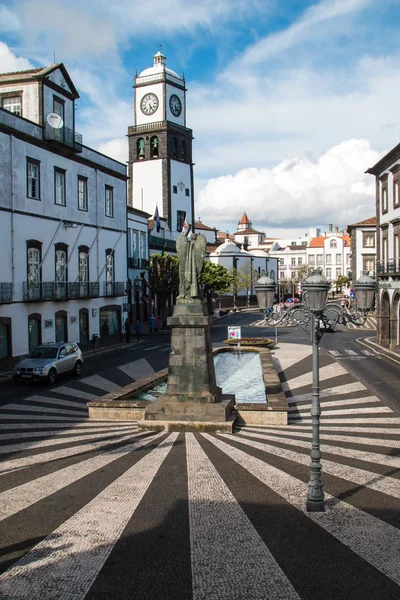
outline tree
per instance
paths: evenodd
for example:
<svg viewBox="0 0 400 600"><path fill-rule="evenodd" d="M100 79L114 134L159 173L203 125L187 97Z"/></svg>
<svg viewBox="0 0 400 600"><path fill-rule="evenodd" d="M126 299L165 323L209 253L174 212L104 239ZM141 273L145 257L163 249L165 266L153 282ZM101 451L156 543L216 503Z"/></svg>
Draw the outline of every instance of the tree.
<svg viewBox="0 0 400 600"><path fill-rule="evenodd" d="M348 276L343 275L339 275L337 278L335 283L337 292L342 290L342 287L345 287L349 285L351 280L350 279Z"/></svg>
<svg viewBox="0 0 400 600"><path fill-rule="evenodd" d="M245 290L247 295L253 288L255 284L259 277L257 270L252 267L252 262L249 258L247 261L238 268L234 268L230 270L233 280L232 284L233 300L234 305L236 305L236 300L237 292L241 290Z"/></svg>
<svg viewBox="0 0 400 600"><path fill-rule="evenodd" d="M163 328L165 328L167 323L167 304L170 297L178 293L179 279L179 261L177 256L162 253L160 254L154 254L150 256L149 265L147 272L147 278L145 277L146 271L140 274L146 286L151 290L153 296L157 296L158 307L160 312L160 316Z"/></svg>
<svg viewBox="0 0 400 600"><path fill-rule="evenodd" d="M205 261L204 266L200 281L203 287L204 296L207 301L209 315L212 314L212 299L214 295L218 294L218 295L228 291L234 280L233 275L226 268L221 265Z"/></svg>

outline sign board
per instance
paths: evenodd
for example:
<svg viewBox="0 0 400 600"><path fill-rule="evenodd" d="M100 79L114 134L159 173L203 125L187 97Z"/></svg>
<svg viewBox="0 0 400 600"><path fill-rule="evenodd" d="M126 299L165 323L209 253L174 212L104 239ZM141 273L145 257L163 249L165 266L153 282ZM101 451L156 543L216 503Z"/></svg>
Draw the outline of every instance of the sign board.
<svg viewBox="0 0 400 600"><path fill-rule="evenodd" d="M241 339L241 327L239 326L228 326L228 339L238 340Z"/></svg>

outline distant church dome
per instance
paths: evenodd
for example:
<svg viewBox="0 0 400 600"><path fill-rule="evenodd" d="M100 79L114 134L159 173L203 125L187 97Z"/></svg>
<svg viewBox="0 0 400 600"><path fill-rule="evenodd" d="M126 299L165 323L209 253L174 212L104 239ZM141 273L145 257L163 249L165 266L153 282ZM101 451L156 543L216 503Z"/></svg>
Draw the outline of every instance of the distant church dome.
<svg viewBox="0 0 400 600"><path fill-rule="evenodd" d="M166 58L159 50L154 56L154 65L151 67L144 70L140 73L139 77L143 77L157 74L165 72L176 78L181 79L181 77L173 70L166 67Z"/></svg>
<svg viewBox="0 0 400 600"><path fill-rule="evenodd" d="M238 246L228 239L224 242L224 243L217 247L214 253L215 254L219 255L224 254L237 254L241 251L236 247Z"/></svg>

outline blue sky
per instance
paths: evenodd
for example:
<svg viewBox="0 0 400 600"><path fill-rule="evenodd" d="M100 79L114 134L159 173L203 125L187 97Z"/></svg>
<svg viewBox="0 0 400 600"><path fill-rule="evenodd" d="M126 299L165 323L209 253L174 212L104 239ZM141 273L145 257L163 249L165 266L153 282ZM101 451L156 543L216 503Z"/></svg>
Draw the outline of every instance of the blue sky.
<svg viewBox="0 0 400 600"><path fill-rule="evenodd" d="M0 72L51 64L54 57L65 64L80 93L77 114L77 127L84 135L84 142L123 161L127 160L126 130L133 121L133 76L150 65L160 43L170 68L185 75L188 89L188 126L193 127L197 214L207 224L232 231L245 209L256 227L272 237L306 231L308 227L333 225L343 226L374 215L374 181L363 172L400 141L400 119L397 101L400 93L400 2L396 0L215 0L198 0L195 4L182 0L118 0L0 0Z"/></svg>

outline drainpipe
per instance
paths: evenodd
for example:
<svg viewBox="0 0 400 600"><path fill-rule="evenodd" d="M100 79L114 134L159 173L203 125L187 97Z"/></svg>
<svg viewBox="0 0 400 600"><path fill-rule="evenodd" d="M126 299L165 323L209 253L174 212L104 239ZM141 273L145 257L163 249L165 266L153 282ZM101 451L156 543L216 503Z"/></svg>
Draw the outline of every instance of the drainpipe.
<svg viewBox="0 0 400 600"><path fill-rule="evenodd" d="M14 136L10 135L10 159L11 167L10 171L11 201L11 269L11 273L12 295L14 300L15 271L15 267L14 260L15 255L14 244L14 196L15 198L14 189L13 166L13 137Z"/></svg>
<svg viewBox="0 0 400 600"><path fill-rule="evenodd" d="M96 252L97 272L97 280L98 282L100 276L99 273L99 221L99 217L98 196L98 171L96 168L95 173L95 178L96 200L96 222L97 232L96 239L97 243L96 244Z"/></svg>

